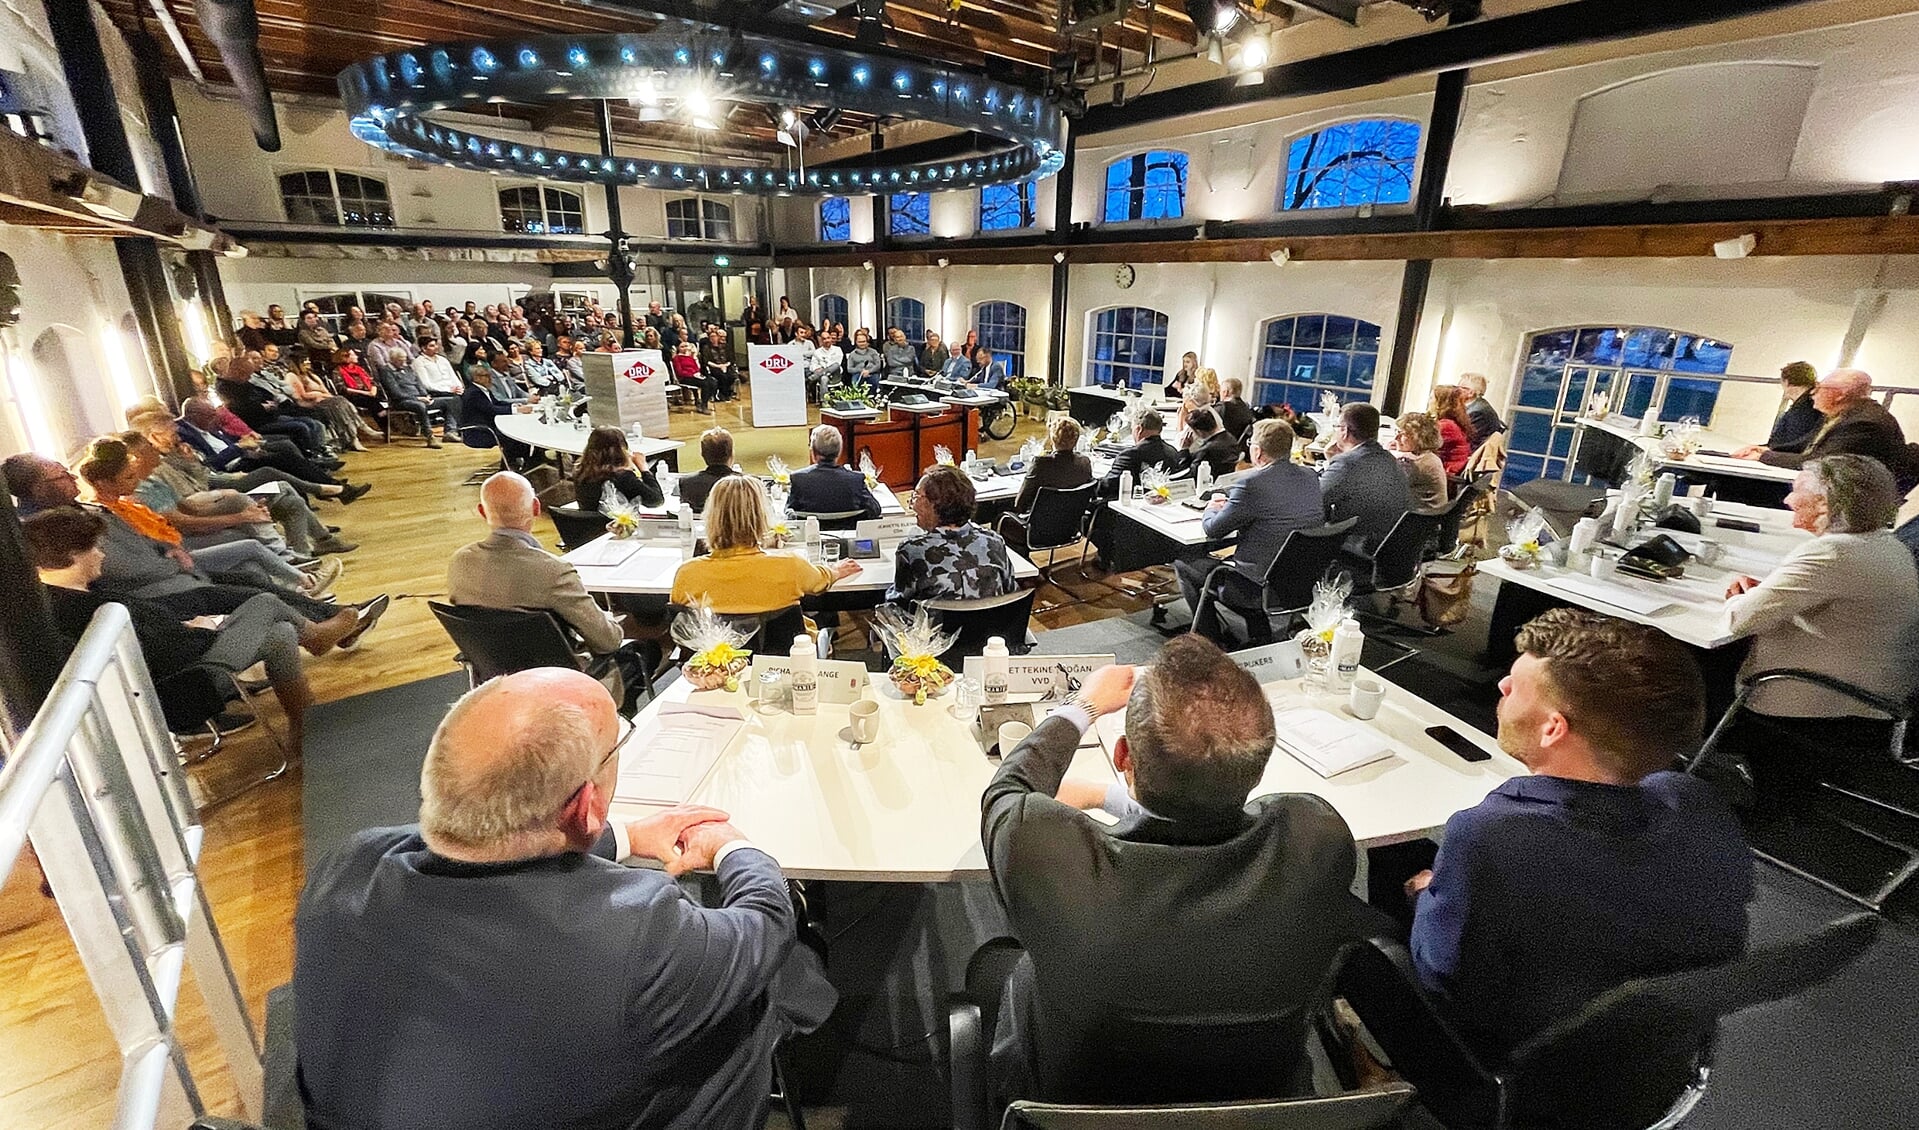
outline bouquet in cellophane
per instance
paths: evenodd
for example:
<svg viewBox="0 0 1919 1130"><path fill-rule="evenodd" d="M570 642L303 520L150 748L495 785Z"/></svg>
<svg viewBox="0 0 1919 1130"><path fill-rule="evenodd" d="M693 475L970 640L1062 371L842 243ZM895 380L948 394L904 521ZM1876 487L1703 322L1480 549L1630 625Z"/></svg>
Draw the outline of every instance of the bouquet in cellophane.
<svg viewBox="0 0 1919 1130"><path fill-rule="evenodd" d="M616 540L630 539L637 532L640 515L638 505L627 500L615 487L611 481L604 484L599 505L600 512L608 518L607 533Z"/></svg>
<svg viewBox="0 0 1919 1130"><path fill-rule="evenodd" d="M742 646L748 637L746 633L720 619L705 601L700 601L676 617L671 627L671 635L675 642L687 649L691 656L682 666L682 673L697 690L723 689L735 692L739 687L739 676L751 662L751 653Z"/></svg>
<svg viewBox="0 0 1919 1130"><path fill-rule="evenodd" d="M796 524L790 515L788 497L784 490L776 489L768 497L768 521L767 532L768 548L783 548L787 540L793 536Z"/></svg>
<svg viewBox="0 0 1919 1130"><path fill-rule="evenodd" d="M1162 504L1170 501L1172 476L1159 466L1147 466L1141 470L1140 485L1144 489L1147 501L1154 504Z"/></svg>
<svg viewBox="0 0 1919 1130"><path fill-rule="evenodd" d="M936 444L934 449L936 465L955 466L955 458L950 448Z"/></svg>
<svg viewBox="0 0 1919 1130"><path fill-rule="evenodd" d="M775 455L769 457L767 461L768 470L774 484L783 487L790 485L790 468L780 456Z"/></svg>
<svg viewBox="0 0 1919 1130"><path fill-rule="evenodd" d="M916 704L924 704L928 698L939 694L954 680L954 672L937 658L951 648L957 639L957 633L944 632L932 622L924 608L917 609L910 618L895 608L881 608L875 622L875 628L894 657L888 676L901 694L912 698Z"/></svg>
<svg viewBox="0 0 1919 1130"><path fill-rule="evenodd" d="M1309 679L1323 675L1329 663L1334 632L1348 614L1353 582L1350 574L1341 571L1334 577L1322 580L1315 584L1311 601L1303 613L1307 626L1294 637L1300 646L1306 662Z"/></svg>
<svg viewBox="0 0 1919 1130"><path fill-rule="evenodd" d="M860 452L859 463L859 468L864 478L865 484L870 490L879 484L881 471L874 463L870 450Z"/></svg>
<svg viewBox="0 0 1919 1130"><path fill-rule="evenodd" d="M1542 559L1541 535L1549 528L1550 522L1543 510L1536 507L1508 524L1508 543L1497 551L1501 559L1515 568L1528 569L1536 567Z"/></svg>

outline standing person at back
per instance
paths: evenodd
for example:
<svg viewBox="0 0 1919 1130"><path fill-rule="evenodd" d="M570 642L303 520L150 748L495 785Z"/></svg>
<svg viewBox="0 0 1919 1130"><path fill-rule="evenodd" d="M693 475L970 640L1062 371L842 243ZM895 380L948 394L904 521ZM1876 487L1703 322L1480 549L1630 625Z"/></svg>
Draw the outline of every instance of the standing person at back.
<svg viewBox="0 0 1919 1130"><path fill-rule="evenodd" d="M1201 522L1207 538L1222 539L1235 533L1239 535L1230 570L1220 575L1217 598L1245 617L1252 644L1270 643L1271 629L1262 602L1265 575L1292 532L1320 527L1325 522L1319 480L1311 471L1291 461L1294 436L1289 424L1280 420L1263 420L1254 425L1251 441L1254 469L1235 483L1226 496L1212 499ZM1220 561L1208 554L1174 562L1181 589L1196 617L1191 630L1217 640L1219 630L1216 616L1210 614L1203 624L1197 617L1205 584Z"/></svg>
<svg viewBox="0 0 1919 1130"><path fill-rule="evenodd" d="M1327 449L1331 457L1321 473L1321 492L1329 523L1356 516L1359 520L1348 539L1348 547L1370 553L1411 507L1411 492L1395 458L1379 444L1380 412L1368 402L1352 402L1343 407L1332 444Z"/></svg>
<svg viewBox="0 0 1919 1130"><path fill-rule="evenodd" d="M1190 633L1167 642L1152 668L1109 666L1092 673L1072 700L1053 710L1005 760L983 796L982 836L994 888L1025 951L1000 1000L991 1059L1001 1095L1070 1102L1210 1100L1267 1096L1270 1080L1247 1079L1259 1095L1182 1095L1180 1078L1115 1078L1100 1066L1112 1056L1104 1031L1113 1023L1139 1017L1170 1021L1312 1008L1342 946L1362 936L1369 915L1350 893L1358 852L1345 821L1325 800L1306 794L1269 795L1247 802L1274 751L1275 725L1271 707L1255 678L1212 644ZM1125 708L1124 736L1111 751L1124 786L1064 780L1082 737L1098 716ZM1301 1047L1264 1049L1284 1074ZM1110 829L1077 810L1096 806L1120 818Z"/></svg>
<svg viewBox="0 0 1919 1130"><path fill-rule="evenodd" d="M863 474L852 468L839 465L843 442L841 433L831 425L822 424L813 429L809 437L810 465L791 473L787 508L792 512L806 514L858 514L848 522L878 518L881 512L880 504L866 485Z"/></svg>

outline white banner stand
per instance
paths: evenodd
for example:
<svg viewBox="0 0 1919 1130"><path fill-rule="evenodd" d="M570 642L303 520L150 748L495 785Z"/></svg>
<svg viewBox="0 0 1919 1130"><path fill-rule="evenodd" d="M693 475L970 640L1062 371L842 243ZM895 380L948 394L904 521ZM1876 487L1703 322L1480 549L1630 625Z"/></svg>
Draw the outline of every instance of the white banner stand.
<svg viewBox="0 0 1919 1130"><path fill-rule="evenodd" d="M765 346L748 345L750 379L752 387L752 414L754 427L805 426L808 422L805 376L799 348L792 345Z"/></svg>
<svg viewBox="0 0 1919 1130"><path fill-rule="evenodd" d="M588 406L589 416L596 425L613 425L628 433L636 422L648 437L665 438L670 431L665 385L670 381L670 372L660 350L644 349L613 354L589 353L583 356L587 393L592 399Z"/></svg>

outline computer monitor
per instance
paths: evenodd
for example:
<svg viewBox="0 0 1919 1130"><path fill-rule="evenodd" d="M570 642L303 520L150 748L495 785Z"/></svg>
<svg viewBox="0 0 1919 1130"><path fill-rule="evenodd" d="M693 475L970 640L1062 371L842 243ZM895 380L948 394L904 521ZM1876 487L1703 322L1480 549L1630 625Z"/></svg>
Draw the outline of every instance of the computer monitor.
<svg viewBox="0 0 1919 1130"><path fill-rule="evenodd" d="M1141 385L1141 394L1148 402L1157 402L1165 398L1166 392L1164 382L1147 382Z"/></svg>

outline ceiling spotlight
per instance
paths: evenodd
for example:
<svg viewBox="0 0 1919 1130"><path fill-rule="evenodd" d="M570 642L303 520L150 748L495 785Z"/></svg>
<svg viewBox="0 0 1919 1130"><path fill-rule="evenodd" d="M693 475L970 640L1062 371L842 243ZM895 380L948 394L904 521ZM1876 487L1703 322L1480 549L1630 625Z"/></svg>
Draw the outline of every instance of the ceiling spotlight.
<svg viewBox="0 0 1919 1130"><path fill-rule="evenodd" d="M1269 32L1262 28L1250 32L1240 46L1238 62L1239 67L1246 70L1255 70L1263 68L1270 61L1272 44Z"/></svg>
<svg viewBox="0 0 1919 1130"><path fill-rule="evenodd" d="M1242 15L1237 0L1186 0L1186 10L1195 27L1203 34L1221 35L1227 33L1240 22Z"/></svg>
<svg viewBox="0 0 1919 1130"><path fill-rule="evenodd" d="M1756 235L1749 233L1733 238L1715 242L1713 248L1715 256L1721 259L1740 259L1750 256L1756 249L1758 241Z"/></svg>
<svg viewBox="0 0 1919 1130"><path fill-rule="evenodd" d="M1204 56L1207 62L1217 65L1224 65L1224 50L1219 36L1209 37L1208 45Z"/></svg>
<svg viewBox="0 0 1919 1130"><path fill-rule="evenodd" d="M780 124L785 127L790 128L794 126L797 120L797 116L794 110L788 108L781 111L780 116Z"/></svg>
<svg viewBox="0 0 1919 1130"><path fill-rule="evenodd" d="M784 127L776 132L776 139L781 145L791 148L797 148L798 144L796 139L791 131Z"/></svg>
<svg viewBox="0 0 1919 1130"><path fill-rule="evenodd" d="M937 259L937 267L944 268L949 266L950 260L946 257L941 257Z"/></svg>
<svg viewBox="0 0 1919 1130"><path fill-rule="evenodd" d="M863 269L870 272L874 270L875 264L871 259L867 259L862 262Z"/></svg>
<svg viewBox="0 0 1919 1130"><path fill-rule="evenodd" d="M1066 259L1066 253L1063 251L1056 251L1053 257L1054 263L1064 263Z"/></svg>
<svg viewBox="0 0 1919 1130"><path fill-rule="evenodd" d="M710 95L702 88L695 86L688 91L683 100L685 107L690 114L696 117L706 117L710 115L712 104Z"/></svg>

